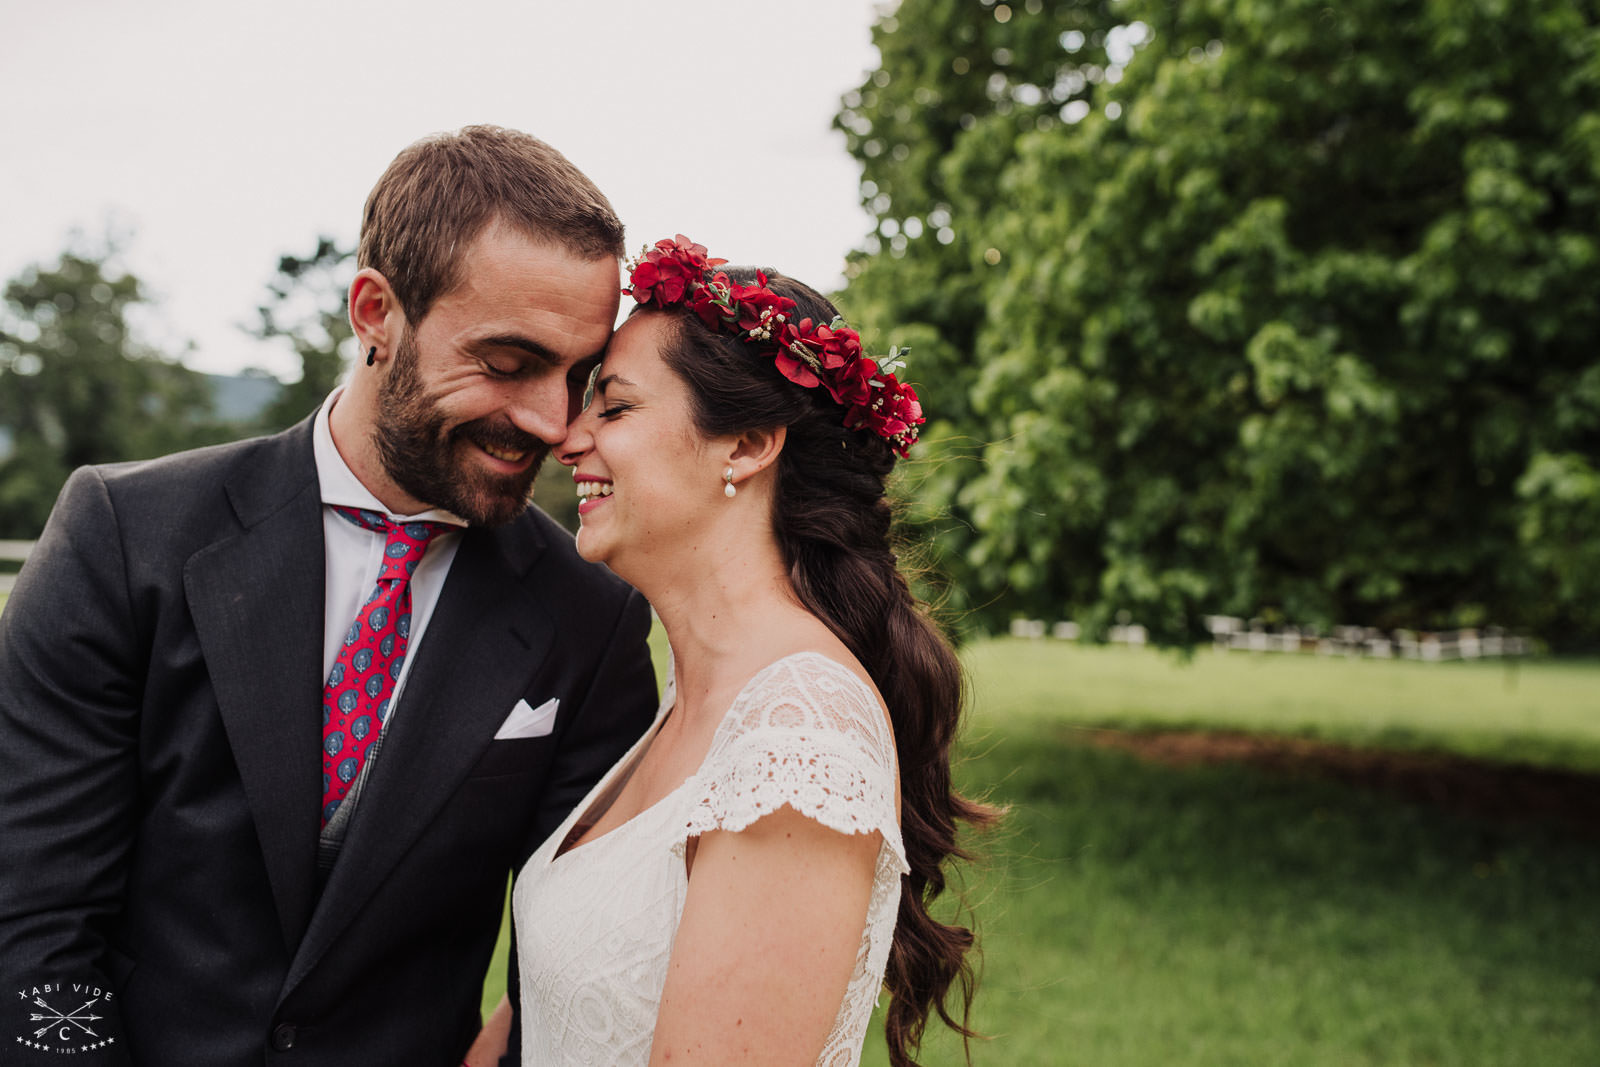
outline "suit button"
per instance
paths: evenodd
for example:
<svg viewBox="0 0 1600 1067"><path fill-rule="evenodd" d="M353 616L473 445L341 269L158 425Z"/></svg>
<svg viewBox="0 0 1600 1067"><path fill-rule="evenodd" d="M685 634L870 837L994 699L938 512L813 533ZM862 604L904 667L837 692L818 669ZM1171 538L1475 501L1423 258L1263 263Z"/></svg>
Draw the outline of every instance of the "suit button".
<svg viewBox="0 0 1600 1067"><path fill-rule="evenodd" d="M283 1022L274 1028L271 1035L271 1044L273 1049L277 1051L287 1051L293 1048L297 1035L296 1026Z"/></svg>

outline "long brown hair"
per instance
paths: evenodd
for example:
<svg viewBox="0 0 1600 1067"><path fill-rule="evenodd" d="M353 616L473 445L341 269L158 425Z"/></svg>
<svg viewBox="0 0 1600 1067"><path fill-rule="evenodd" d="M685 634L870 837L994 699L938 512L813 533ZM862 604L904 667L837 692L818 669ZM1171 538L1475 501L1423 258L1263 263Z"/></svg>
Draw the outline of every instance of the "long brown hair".
<svg viewBox="0 0 1600 1067"><path fill-rule="evenodd" d="M885 700L893 725L900 771L902 832L910 874L905 876L885 983L892 997L885 1028L892 1065L909 1067L933 1012L967 1039L975 975L969 955L975 943L971 929L935 920L928 907L946 888L945 861L969 858L956 844L958 820L982 827L994 819L994 810L956 794L951 785L950 751L962 713L965 679L958 658L912 594L891 547L891 510L884 484L896 458L887 443L867 430L846 430L842 410L823 389L804 389L782 378L770 360L756 357L740 339L708 329L696 317L679 313L663 352L664 361L689 385L697 428L708 437L785 425L787 437L778 459L773 524L792 585L801 602L833 631L865 667ZM827 323L838 313L823 296L794 280L765 269L770 289L797 302L796 315ZM744 285L755 282L754 269L736 267L725 272ZM959 1008L953 1013L946 1001L953 984L960 984Z"/></svg>

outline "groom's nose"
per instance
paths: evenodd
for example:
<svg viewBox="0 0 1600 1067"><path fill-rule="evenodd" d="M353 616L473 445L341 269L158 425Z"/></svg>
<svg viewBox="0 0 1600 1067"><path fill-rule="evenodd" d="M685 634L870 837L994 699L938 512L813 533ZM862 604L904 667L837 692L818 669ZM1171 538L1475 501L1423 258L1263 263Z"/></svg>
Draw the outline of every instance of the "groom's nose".
<svg viewBox="0 0 1600 1067"><path fill-rule="evenodd" d="M553 446L553 453L562 464L574 466L592 446L592 435L595 418L592 407L580 411L567 425L564 439Z"/></svg>
<svg viewBox="0 0 1600 1067"><path fill-rule="evenodd" d="M569 391L565 378L558 375L541 375L521 384L509 400L506 411L507 416L517 428L538 438L553 448L561 444L567 434L567 421L569 409Z"/></svg>

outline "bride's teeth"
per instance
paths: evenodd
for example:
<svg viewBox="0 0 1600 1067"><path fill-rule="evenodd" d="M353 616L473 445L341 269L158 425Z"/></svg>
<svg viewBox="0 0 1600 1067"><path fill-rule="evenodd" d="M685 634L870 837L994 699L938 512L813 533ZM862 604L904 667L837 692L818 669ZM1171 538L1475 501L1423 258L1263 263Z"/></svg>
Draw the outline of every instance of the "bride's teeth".
<svg viewBox="0 0 1600 1067"><path fill-rule="evenodd" d="M576 482L576 492L579 499L583 501L612 495L613 488L610 484L590 481Z"/></svg>

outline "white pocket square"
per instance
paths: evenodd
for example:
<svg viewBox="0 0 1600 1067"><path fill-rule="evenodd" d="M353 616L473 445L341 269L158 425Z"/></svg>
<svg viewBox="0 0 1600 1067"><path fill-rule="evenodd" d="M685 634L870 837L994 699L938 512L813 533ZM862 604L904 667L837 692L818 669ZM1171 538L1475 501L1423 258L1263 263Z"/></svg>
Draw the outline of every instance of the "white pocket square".
<svg viewBox="0 0 1600 1067"><path fill-rule="evenodd" d="M494 736L494 740L503 740L546 736L552 731L559 706L559 698L551 698L536 708L530 707L525 700L519 700Z"/></svg>

